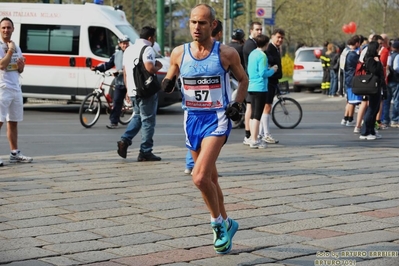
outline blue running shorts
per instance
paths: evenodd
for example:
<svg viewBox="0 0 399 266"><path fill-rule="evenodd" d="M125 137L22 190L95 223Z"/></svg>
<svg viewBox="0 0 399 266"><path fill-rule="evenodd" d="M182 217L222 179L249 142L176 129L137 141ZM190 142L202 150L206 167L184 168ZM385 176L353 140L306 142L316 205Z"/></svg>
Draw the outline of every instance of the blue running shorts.
<svg viewBox="0 0 399 266"><path fill-rule="evenodd" d="M224 114L225 110L221 110L219 111L188 111L184 112L184 128L186 136L186 147L193 151L197 151L201 147L201 143L204 138L211 136L226 136L226 142L232 128L231 121Z"/></svg>
<svg viewBox="0 0 399 266"><path fill-rule="evenodd" d="M352 88L350 88L348 87L346 91L347 95L347 99L348 103L353 104L358 104L362 102L362 100L363 96L359 95L361 96L355 94L352 92Z"/></svg>

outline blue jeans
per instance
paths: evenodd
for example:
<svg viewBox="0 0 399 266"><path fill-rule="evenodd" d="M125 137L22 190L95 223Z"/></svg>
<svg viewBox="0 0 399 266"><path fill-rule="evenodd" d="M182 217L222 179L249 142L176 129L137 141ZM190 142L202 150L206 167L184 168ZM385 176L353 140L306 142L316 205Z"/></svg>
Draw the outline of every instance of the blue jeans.
<svg viewBox="0 0 399 266"><path fill-rule="evenodd" d="M375 129L376 116L379 110L380 105L381 95L379 91L378 93L371 95L368 96L369 103L363 118L363 124L361 128L361 135L364 136L370 135L374 135L376 134Z"/></svg>
<svg viewBox="0 0 399 266"><path fill-rule="evenodd" d="M392 121L399 123L399 84L396 84L396 86L392 87L392 98L393 102L392 107Z"/></svg>
<svg viewBox="0 0 399 266"><path fill-rule="evenodd" d="M338 73L334 70L330 70L330 82L329 95L335 95L337 93L338 87Z"/></svg>
<svg viewBox="0 0 399 266"><path fill-rule="evenodd" d="M126 142L129 146L132 144L132 140L138 133L141 129L141 138L140 153L148 153L152 151L153 145L153 138L156 121L156 116L158 101L158 93L148 98L144 99L137 97L130 97L133 104L134 115L132 119L129 123L124 134L121 137L122 140Z"/></svg>
<svg viewBox="0 0 399 266"><path fill-rule="evenodd" d="M396 86L396 84L394 83L388 83L386 87L387 88L387 92L386 99L383 100L381 117L381 121L384 125L385 124L389 125L391 120L390 117L390 111L392 96L392 87Z"/></svg>
<svg viewBox="0 0 399 266"><path fill-rule="evenodd" d="M113 107L110 114L110 120L111 124L113 124L117 125L119 121L119 119L123 105L124 99L126 95L126 88L123 86L117 85L115 88L113 96Z"/></svg>
<svg viewBox="0 0 399 266"><path fill-rule="evenodd" d="M193 169L194 167L194 162L190 149L188 149L186 155L186 169Z"/></svg>

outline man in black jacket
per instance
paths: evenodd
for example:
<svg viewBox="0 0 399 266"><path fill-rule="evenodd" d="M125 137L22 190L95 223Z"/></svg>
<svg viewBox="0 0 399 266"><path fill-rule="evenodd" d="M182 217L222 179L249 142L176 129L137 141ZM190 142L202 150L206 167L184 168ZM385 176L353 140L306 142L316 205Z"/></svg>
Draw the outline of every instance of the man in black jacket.
<svg viewBox="0 0 399 266"><path fill-rule="evenodd" d="M245 40L244 41L245 34L243 30L241 29L235 29L232 34L231 38L231 42L227 45L234 48L235 48L239 54L241 63L241 64L245 70L246 68L243 56L243 47Z"/></svg>
<svg viewBox="0 0 399 266"><path fill-rule="evenodd" d="M278 143L279 141L273 138L270 132L269 126L270 122L270 114L272 105L276 90L278 86L279 81L282 77L281 52L281 46L283 43L285 32L282 28L275 28L272 34L271 40L265 52L268 58L268 63L270 66L277 65L278 67L277 71L268 79L268 90L266 98L266 102L265 106L261 120L261 124L266 125L266 128L261 127L260 134L263 135L263 140L268 143Z"/></svg>
<svg viewBox="0 0 399 266"><path fill-rule="evenodd" d="M243 69L247 70L248 59L249 55L253 50L257 48L257 45L253 38L258 36L262 34L262 24L259 22L252 22L250 25L250 33L249 37L245 42L243 48L243 56L245 68ZM251 115L251 103L249 98L247 94L246 101L245 123L245 135L243 143L245 145L250 145L250 130L249 123Z"/></svg>

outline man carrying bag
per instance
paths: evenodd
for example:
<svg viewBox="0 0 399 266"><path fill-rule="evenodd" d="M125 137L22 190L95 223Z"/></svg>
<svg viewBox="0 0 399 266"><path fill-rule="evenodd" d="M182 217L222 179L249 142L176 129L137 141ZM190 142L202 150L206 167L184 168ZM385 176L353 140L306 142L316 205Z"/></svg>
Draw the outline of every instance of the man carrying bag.
<svg viewBox="0 0 399 266"><path fill-rule="evenodd" d="M126 159L128 146L132 145L132 139L137 135L140 130L142 135L139 155L137 161L159 161L162 159L152 153L153 147L153 138L156 121L156 116L158 100L158 95L156 92L152 94L146 95L141 94L142 88L141 84L136 84L133 73L137 63L141 58L144 68L135 70L146 71L152 75L153 79L157 79L156 76L157 71L162 68L162 64L155 59L155 53L152 46L155 41L155 28L144 26L140 33L140 39L136 40L134 45L128 47L125 52L123 58L123 64L124 78L128 93L134 106L134 115L127 127L125 133L121 136L121 140L117 142L117 151L119 156ZM144 46L148 46L141 53Z"/></svg>

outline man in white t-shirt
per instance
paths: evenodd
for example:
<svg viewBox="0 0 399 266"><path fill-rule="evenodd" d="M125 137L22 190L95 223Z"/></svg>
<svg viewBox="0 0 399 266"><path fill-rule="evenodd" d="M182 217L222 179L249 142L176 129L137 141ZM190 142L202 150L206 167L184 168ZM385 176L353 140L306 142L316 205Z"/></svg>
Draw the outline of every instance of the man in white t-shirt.
<svg viewBox="0 0 399 266"><path fill-rule="evenodd" d="M2 127L3 123L7 121L7 135L11 151L9 160L11 163L24 162L31 162L33 159L29 157L22 155L18 148L18 131L17 124L23 120L23 100L21 88L19 81L20 74L24 71L25 64L21 49L10 39L14 30L14 25L11 19L5 17L0 20L1 37L0 42L1 47L0 50L0 128ZM0 159L0 166L3 166L3 162Z"/></svg>
<svg viewBox="0 0 399 266"><path fill-rule="evenodd" d="M134 107L134 115L132 119L129 123L124 134L121 136L121 140L117 142L119 156L126 159L128 146L132 145L132 140L139 132L141 129L141 140L140 151L138 157L138 161L159 161L162 159L152 153L153 147L153 138L155 125L158 100L158 95L157 93L147 98L141 98L136 95L136 85L133 76L133 69L135 66L135 61L139 58L141 51L144 46L147 46L143 53L142 58L146 70L152 74L156 74L162 67L162 65L159 61L155 60L155 53L152 47L155 40L155 28L144 26L140 33L140 39L136 40L134 45L128 47L123 54L123 64L124 80L126 85L128 96L130 97Z"/></svg>

